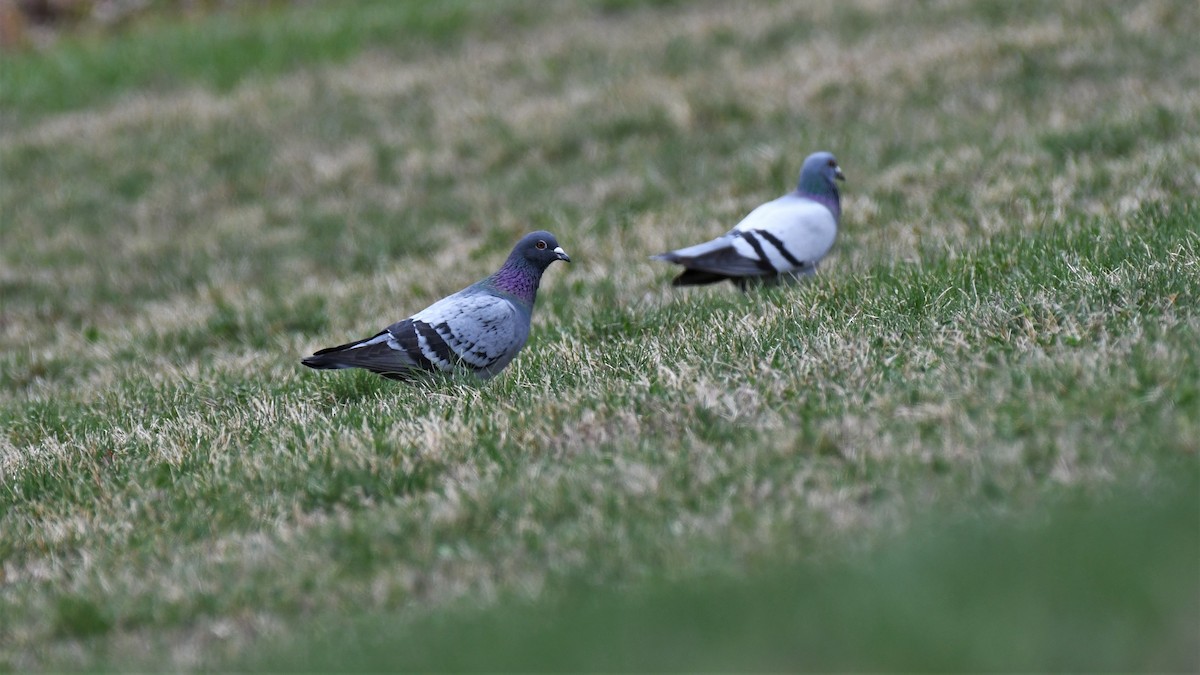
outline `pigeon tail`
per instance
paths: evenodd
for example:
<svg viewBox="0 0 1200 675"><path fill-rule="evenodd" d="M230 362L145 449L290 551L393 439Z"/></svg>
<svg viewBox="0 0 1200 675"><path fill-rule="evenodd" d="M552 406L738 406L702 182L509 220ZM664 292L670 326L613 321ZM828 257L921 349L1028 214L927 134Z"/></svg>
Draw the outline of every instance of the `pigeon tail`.
<svg viewBox="0 0 1200 675"><path fill-rule="evenodd" d="M315 369L337 369L362 368L391 379L409 379L422 370L434 370L435 366L423 352L415 348L415 339L411 336L407 339L397 340L391 329L411 325L411 319L393 326L369 338L319 350L310 356L301 360L302 365Z"/></svg>
<svg viewBox="0 0 1200 675"><path fill-rule="evenodd" d="M317 354L308 357L304 357L301 361L302 365L315 369L336 369L346 367L337 364L326 356Z"/></svg>
<svg viewBox="0 0 1200 675"><path fill-rule="evenodd" d="M695 269L685 269L682 273L673 279L671 283L674 286L706 285L732 279L727 275Z"/></svg>
<svg viewBox="0 0 1200 675"><path fill-rule="evenodd" d="M302 365L315 369L339 369L353 367L337 356L338 355L365 342L367 340L361 340L333 347L321 349L310 356L304 357L301 361Z"/></svg>

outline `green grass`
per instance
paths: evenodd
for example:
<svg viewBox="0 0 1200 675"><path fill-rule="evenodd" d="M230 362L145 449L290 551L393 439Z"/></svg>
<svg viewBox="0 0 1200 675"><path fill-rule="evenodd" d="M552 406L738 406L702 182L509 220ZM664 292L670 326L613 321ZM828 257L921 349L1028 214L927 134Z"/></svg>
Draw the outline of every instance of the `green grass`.
<svg viewBox="0 0 1200 675"><path fill-rule="evenodd" d="M309 662L327 668L643 669L1194 669L1199 612L1194 570L1200 406L1200 140L1200 55L1191 46L1200 18L1194 5L994 3L894 8L844 3L817 6L605 3L591 4L323 4L141 23L122 36L72 38L4 64L0 174L0 670L269 668ZM404 387L362 373L305 371L297 360L317 348L368 334L493 270L524 231L552 229L575 261L546 273L529 346L502 375L485 384L454 377ZM790 188L803 155L833 149L848 175L837 248L811 284L742 294L731 288L671 289L671 270L647 256L723 232L753 206ZM891 636L918 596L932 598L910 644ZM658 635L692 653L691 661L655 653L645 636ZM801 653L780 646L788 631L814 636ZM773 587L808 598L797 605L771 605ZM480 636L470 655L452 647L461 632ZM1135 584L1116 581L1139 567L1160 570ZM409 645L396 662L371 644ZM728 622L703 623L713 606L730 608ZM1079 585L1046 591L1077 566ZM926 640L946 633L958 647L937 651ZM724 627L777 625L759 637ZM1104 635L1103 649L1078 646L1086 634ZM967 597L959 619L946 593ZM547 630L561 651L537 648ZM1025 644L1012 661L995 654Z"/></svg>
<svg viewBox="0 0 1200 675"><path fill-rule="evenodd" d="M29 52L6 56L8 64L0 73L0 92L6 103L6 117L60 112L106 103L116 95L138 92L166 91L198 86L224 92L249 79L278 77L301 68L337 64L368 49L385 50L400 57L456 46L464 35L513 24L527 24L540 18L528 6L509 1L503 11L489 3L472 4L459 0L444 2L383 2L367 0L351 4L284 7L241 7L242 11L217 12L187 22L163 10L117 35L79 33L65 37L48 52Z"/></svg>
<svg viewBox="0 0 1200 675"><path fill-rule="evenodd" d="M1134 492L1050 505L1049 524L1021 525L991 518L948 524L942 520L920 523L929 530L908 540L886 543L869 556L850 556L850 562L758 568L749 580L714 576L623 593L582 586L556 594L551 602L508 602L485 611L459 610L415 622L395 614L333 616L312 624L304 636L273 645L239 664L245 670L430 671L826 671L838 669L967 671L1062 670L1163 670L1196 663L1194 634L1200 629L1193 609L1200 596L1194 565L1200 554L1200 514L1195 507L1195 476L1185 487L1150 500Z"/></svg>

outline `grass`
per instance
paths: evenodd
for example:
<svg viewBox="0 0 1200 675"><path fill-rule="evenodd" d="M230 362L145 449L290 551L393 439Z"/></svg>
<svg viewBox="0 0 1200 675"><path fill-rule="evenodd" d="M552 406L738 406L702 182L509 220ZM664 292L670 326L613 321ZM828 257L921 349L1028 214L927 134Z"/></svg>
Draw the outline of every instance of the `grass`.
<svg viewBox="0 0 1200 675"><path fill-rule="evenodd" d="M570 671L899 670L965 671L1090 669L1157 670L1194 662L1196 614L1180 613L1179 594L1200 594L1193 572L1200 549L1200 519L1194 505L1194 478L1189 487L1148 501L1139 493L1107 495L1103 501L1075 500L1050 505L1050 523L1019 526L991 518L947 524L942 520L922 524L923 535L883 545L877 553L831 564L759 569L749 580L710 577L685 583L667 582L629 594L594 588L556 593L553 601L502 603L486 611L460 610L415 622L393 613L332 617L314 624L304 638L265 650L240 665L247 670L429 671L434 670ZM1183 589L1175 582L1190 578Z"/></svg>
<svg viewBox="0 0 1200 675"><path fill-rule="evenodd" d="M381 4L354 11L333 3L215 16L192 25L163 18L108 40L79 39L15 58L1 73L0 278L0 669L219 669L321 664L329 669L546 668L1194 669L1199 608L1194 574L1200 406L1200 184L1200 62L1191 44L1200 13L1185 3L784 6L565 4ZM552 229L575 261L547 272L529 346L501 376L485 384L453 379L405 387L363 374L301 372L299 356L368 333L493 270L523 231ZM849 176L836 251L811 284L742 295L731 288L671 290L668 269L647 255L712 236L792 184L804 153L831 148ZM664 639L713 645L673 661L637 639L679 623ZM829 615L838 622L801 653L767 648ZM1038 608L1036 600L1075 566L1081 581ZM916 640L855 640L853 625L870 638L910 623ZM748 626L779 624L780 633L718 635L741 617ZM815 600L781 608L767 602L776 586ZM53 75L73 59L111 77ZM729 607L730 623L686 623L716 607ZM477 655L450 646L462 631L480 636ZM1141 567L1162 570L1144 584L1119 581ZM568 646L553 654L536 649L545 631ZM410 646L393 662L369 642ZM1077 647L1086 634L1104 635L1105 650ZM995 655L1009 645L1033 645L1009 662ZM1029 549L1006 576L1004 551ZM996 577L969 594L976 567ZM933 598L920 618L906 593ZM968 598L958 622L948 592ZM572 628L537 627L542 613ZM1129 617L1101 627L1095 614Z"/></svg>
<svg viewBox="0 0 1200 675"><path fill-rule="evenodd" d="M369 1L339 7L335 5L274 7L267 3L203 15L187 21L164 8L116 36L81 32L67 36L49 52L15 53L0 79L0 90L13 108L5 112L19 116L61 112L103 104L122 94L174 89L184 85L200 86L224 92L249 79L277 77L297 69L337 63L371 48L384 47L397 54L416 54L454 47L465 34L511 22L526 23L538 19L538 15L512 2L504 12L455 0L439 3L406 2L394 3ZM397 34L406 38L397 45Z"/></svg>

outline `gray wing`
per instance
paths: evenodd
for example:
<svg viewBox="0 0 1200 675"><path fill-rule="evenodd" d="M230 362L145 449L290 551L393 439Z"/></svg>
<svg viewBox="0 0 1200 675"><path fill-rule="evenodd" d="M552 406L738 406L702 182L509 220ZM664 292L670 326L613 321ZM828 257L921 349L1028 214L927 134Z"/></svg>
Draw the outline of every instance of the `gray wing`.
<svg viewBox="0 0 1200 675"><path fill-rule="evenodd" d="M459 293L435 304L411 317L414 323L428 327L418 331L422 339L422 348L432 352L431 361L444 369L458 363L484 377L489 377L499 372L514 358L527 341L530 328L529 316L525 315L509 300L485 291Z"/></svg>
<svg viewBox="0 0 1200 675"><path fill-rule="evenodd" d="M495 375L514 358L528 338L529 323L509 301L491 294L464 291L446 298L408 318L393 324L371 338L319 351L301 362L312 368L363 368L394 379L407 379L424 371L450 371L456 368L463 368L485 378Z"/></svg>
<svg viewBox="0 0 1200 675"><path fill-rule="evenodd" d="M743 255L766 261L773 270L782 273L790 273L812 268L830 251L836 237L838 225L837 218L825 205L797 194L790 194L762 205L754 210L735 226L733 232L741 235L741 242L735 245Z"/></svg>
<svg viewBox="0 0 1200 675"><path fill-rule="evenodd" d="M826 255L832 246L837 230L837 221L828 208L807 198L791 194L761 205L752 211L728 233L711 241L659 255L654 258L679 264L691 269L731 277L760 276L811 271L818 261Z"/></svg>

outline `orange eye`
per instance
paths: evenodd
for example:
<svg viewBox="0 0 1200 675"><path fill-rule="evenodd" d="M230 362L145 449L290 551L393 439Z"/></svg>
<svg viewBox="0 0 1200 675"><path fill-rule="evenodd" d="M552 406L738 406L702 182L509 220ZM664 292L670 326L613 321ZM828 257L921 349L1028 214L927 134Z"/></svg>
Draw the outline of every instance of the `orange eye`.
<svg viewBox="0 0 1200 675"><path fill-rule="evenodd" d="M540 250L543 250L547 248L547 243L543 240L539 240L536 244L536 248Z"/></svg>

